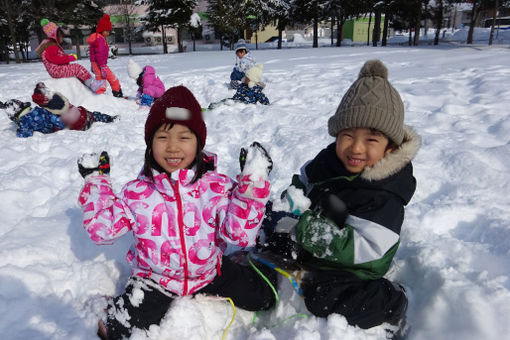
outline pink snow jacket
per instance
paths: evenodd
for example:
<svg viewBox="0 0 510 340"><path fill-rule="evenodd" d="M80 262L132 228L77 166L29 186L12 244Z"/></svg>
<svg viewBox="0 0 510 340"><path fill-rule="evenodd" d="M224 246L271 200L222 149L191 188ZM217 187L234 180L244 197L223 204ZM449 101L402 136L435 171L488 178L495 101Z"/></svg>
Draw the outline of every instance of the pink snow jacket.
<svg viewBox="0 0 510 340"><path fill-rule="evenodd" d="M166 174L153 170L154 182L141 173L136 180L131 181L124 186L118 197L113 193L109 177L105 175L91 175L87 177L85 185L80 194L79 201L83 208L83 225L93 241L99 244L109 244L130 231L133 232L135 242L127 254L127 259L132 266L132 274L154 280L171 292L182 296L194 293L211 282L220 272L223 251L228 243L242 247L254 245L263 217L270 190L268 181L263 179L253 180L248 173L239 175L237 183L227 176L213 170L206 172L196 183L190 184L195 172L191 169L181 169L172 173L170 179ZM214 169L216 169L216 158L214 154L206 153L208 159L214 162Z"/></svg>
<svg viewBox="0 0 510 340"><path fill-rule="evenodd" d="M142 80L144 84L139 88L138 92L142 95L143 94L147 94L155 99L161 97L165 91L164 85L160 78L155 75L155 71L153 67L148 65L144 67L143 72Z"/></svg>
<svg viewBox="0 0 510 340"><path fill-rule="evenodd" d="M107 64L109 52L109 47L107 42L105 38L101 34L97 33L93 33L87 38L87 42L89 45L89 54L91 63L96 62L99 67L106 66Z"/></svg>

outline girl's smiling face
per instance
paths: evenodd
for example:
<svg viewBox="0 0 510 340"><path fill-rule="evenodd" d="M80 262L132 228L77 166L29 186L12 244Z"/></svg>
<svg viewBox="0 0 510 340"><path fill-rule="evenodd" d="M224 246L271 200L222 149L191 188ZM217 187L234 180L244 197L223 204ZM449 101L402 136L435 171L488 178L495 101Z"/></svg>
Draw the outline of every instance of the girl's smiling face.
<svg viewBox="0 0 510 340"><path fill-rule="evenodd" d="M365 128L351 128L340 131L337 137L336 144L336 154L347 170L352 173L358 173L368 166L372 166L380 160L387 154L393 151L394 147L388 148L389 143L389 139L382 133L373 129Z"/></svg>
<svg viewBox="0 0 510 340"><path fill-rule="evenodd" d="M186 126L179 124L164 124L158 128L155 133L152 142L152 148L154 160L168 173L171 173L176 170L188 168L193 162L196 156L197 152L198 143L196 135Z"/></svg>

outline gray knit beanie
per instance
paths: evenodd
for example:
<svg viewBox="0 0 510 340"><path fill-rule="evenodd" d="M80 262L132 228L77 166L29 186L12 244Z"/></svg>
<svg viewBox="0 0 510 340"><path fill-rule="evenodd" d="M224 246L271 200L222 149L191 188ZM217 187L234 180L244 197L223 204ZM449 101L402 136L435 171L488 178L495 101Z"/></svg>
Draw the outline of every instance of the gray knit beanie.
<svg viewBox="0 0 510 340"><path fill-rule="evenodd" d="M365 63L360 71L358 78L351 86L343 97L335 113L328 121L328 131L331 136L336 137L341 130L358 127L365 128L373 128L382 132L389 138L398 145L402 143L404 136L403 122L404 120L404 108L403 103L397 91L388 81L388 71L385 65L379 60L370 60Z"/></svg>

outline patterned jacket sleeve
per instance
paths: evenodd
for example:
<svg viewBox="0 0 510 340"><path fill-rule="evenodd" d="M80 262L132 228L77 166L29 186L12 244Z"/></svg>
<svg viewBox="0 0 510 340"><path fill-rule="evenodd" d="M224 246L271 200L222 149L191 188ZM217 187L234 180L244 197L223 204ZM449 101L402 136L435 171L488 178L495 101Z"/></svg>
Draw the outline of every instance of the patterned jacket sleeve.
<svg viewBox="0 0 510 340"><path fill-rule="evenodd" d="M238 181L228 192L226 205L218 210L219 226L220 237L228 243L242 247L246 247L255 245L257 235L261 225L265 212L265 208L270 192L270 185L267 180L261 179L253 181L250 175L238 175Z"/></svg>
<svg viewBox="0 0 510 340"><path fill-rule="evenodd" d="M92 240L97 244L112 244L114 241L130 231L135 222L133 216L125 202L114 194L110 183L109 176L105 175L90 175L87 178L78 200L83 210L83 225Z"/></svg>

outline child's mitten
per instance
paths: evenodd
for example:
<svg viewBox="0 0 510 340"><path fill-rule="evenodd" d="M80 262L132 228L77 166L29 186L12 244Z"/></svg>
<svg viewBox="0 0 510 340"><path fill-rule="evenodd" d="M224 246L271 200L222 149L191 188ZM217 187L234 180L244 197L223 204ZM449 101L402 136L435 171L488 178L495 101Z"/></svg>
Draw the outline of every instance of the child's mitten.
<svg viewBox="0 0 510 340"><path fill-rule="evenodd" d="M241 172L247 175L249 174L265 178L267 178L273 167L273 162L267 151L265 149L261 144L257 142L253 142L248 149L242 148L241 149L239 157Z"/></svg>
<svg viewBox="0 0 510 340"><path fill-rule="evenodd" d="M83 178L93 173L96 173L100 175L108 175L110 171L109 155L105 150L99 155L96 153L87 154L83 154L78 160L78 169Z"/></svg>
<svg viewBox="0 0 510 340"><path fill-rule="evenodd" d="M72 53L69 54L69 55L71 58L70 62L71 61L76 61L78 58L76 54Z"/></svg>
<svg viewBox="0 0 510 340"><path fill-rule="evenodd" d="M343 228L343 227L348 216L348 210L346 204L337 196L333 194L329 194L321 199L320 206L323 215L334 222L338 227Z"/></svg>
<svg viewBox="0 0 510 340"><path fill-rule="evenodd" d="M101 66L100 69L102 78L107 78L108 72L108 70L106 66Z"/></svg>

